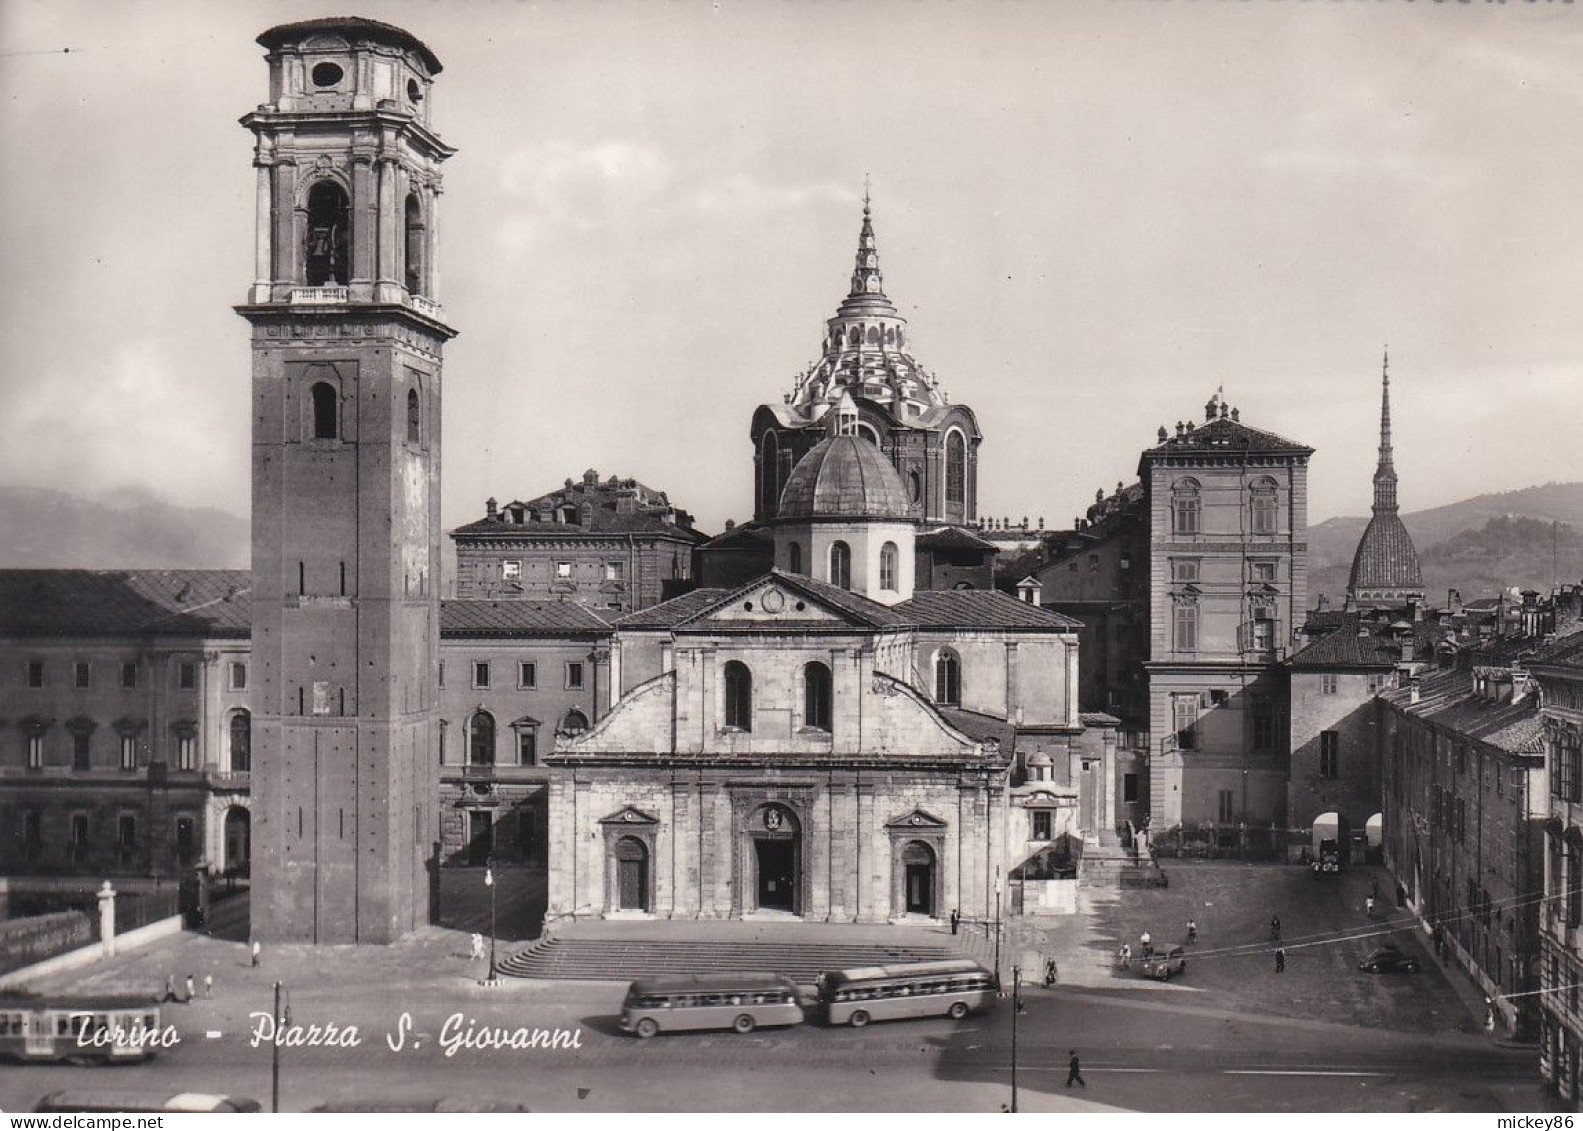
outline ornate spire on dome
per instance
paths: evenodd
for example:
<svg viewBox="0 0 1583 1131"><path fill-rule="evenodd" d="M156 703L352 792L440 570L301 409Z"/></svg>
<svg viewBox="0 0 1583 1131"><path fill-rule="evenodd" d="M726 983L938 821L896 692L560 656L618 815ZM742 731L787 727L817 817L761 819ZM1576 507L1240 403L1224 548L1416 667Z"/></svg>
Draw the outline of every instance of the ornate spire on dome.
<svg viewBox="0 0 1583 1131"><path fill-rule="evenodd" d="M1398 507L1397 498L1397 476L1394 469L1391 430L1389 393L1388 345L1385 350L1382 366L1382 402L1378 464L1373 479L1374 489L1373 510L1375 514L1396 512Z"/></svg>
<svg viewBox="0 0 1583 1131"><path fill-rule="evenodd" d="M872 223L871 198L867 175L865 175L865 183L863 217L849 298L857 298L869 295L884 296L882 273L879 266L876 242Z"/></svg>

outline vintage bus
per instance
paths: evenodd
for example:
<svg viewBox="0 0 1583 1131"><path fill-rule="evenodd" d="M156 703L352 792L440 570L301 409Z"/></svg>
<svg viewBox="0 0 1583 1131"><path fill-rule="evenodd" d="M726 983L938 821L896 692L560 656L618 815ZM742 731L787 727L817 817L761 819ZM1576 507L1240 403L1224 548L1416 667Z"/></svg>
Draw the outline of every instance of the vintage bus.
<svg viewBox="0 0 1583 1131"><path fill-rule="evenodd" d="M994 974L973 960L957 959L851 969L823 975L818 989L826 1023L861 1027L873 1020L945 1015L957 1020L976 1010L987 1008L997 1000L998 991Z"/></svg>
<svg viewBox="0 0 1583 1131"><path fill-rule="evenodd" d="M744 1034L761 1027L799 1025L804 1017L796 985L785 976L763 973L722 973L706 975L676 975L640 979L630 984L623 1006L620 1024L622 1029L645 1039L663 1031L731 1029Z"/></svg>
<svg viewBox="0 0 1583 1131"><path fill-rule="evenodd" d="M173 1034L161 1027L159 1007L148 997L125 995L7 995L0 995L0 1056L26 1061L131 1062L143 1060L172 1041Z"/></svg>

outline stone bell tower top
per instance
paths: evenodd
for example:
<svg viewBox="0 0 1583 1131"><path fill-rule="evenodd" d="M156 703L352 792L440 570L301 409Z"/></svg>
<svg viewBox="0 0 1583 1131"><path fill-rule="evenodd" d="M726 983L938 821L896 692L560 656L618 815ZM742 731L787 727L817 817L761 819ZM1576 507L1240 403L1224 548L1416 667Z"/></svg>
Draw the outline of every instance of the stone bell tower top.
<svg viewBox="0 0 1583 1131"><path fill-rule="evenodd" d="M283 24L257 38L268 51L270 99L241 120L256 136L254 163L259 172L255 280L249 292L248 306L373 304L401 306L449 337L437 300L436 208L441 189L440 164L455 152L432 131L433 83L442 66L429 47L402 29L367 19L338 17Z"/></svg>

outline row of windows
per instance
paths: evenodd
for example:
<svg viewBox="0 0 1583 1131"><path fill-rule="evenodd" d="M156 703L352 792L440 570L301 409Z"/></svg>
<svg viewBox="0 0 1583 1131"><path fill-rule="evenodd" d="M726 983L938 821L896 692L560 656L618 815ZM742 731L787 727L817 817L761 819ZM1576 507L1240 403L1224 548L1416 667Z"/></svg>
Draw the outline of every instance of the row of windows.
<svg viewBox="0 0 1583 1131"><path fill-rule="evenodd" d="M251 718L249 712L240 710L233 714L228 725L231 772L250 772L251 750ZM173 765L178 770L189 771L197 768L197 731L194 723L183 720L171 726ZM97 726L86 720L74 720L65 725L72 744L72 769L84 771L93 769L93 733ZM47 727L40 727L26 735L26 767L39 770L45 765L48 743ZM138 755L139 742L135 734L117 734L120 770L133 771L139 768Z"/></svg>
<svg viewBox="0 0 1583 1131"><path fill-rule="evenodd" d="M327 381L316 381L310 388L310 395L312 422L312 435L315 440L339 440L341 435L340 420L340 395L335 386ZM421 444L421 402L419 392L415 389L409 389L407 395L406 439L410 443Z"/></svg>
<svg viewBox="0 0 1583 1131"><path fill-rule="evenodd" d="M497 765L498 729L494 715L484 709L470 715L465 723L464 746L467 764L474 766ZM511 725L516 735L515 747L516 765L531 766L538 764L538 722L519 722ZM562 717L556 732L569 735L581 734L589 728L589 719L581 709L571 708ZM440 759L442 766L447 763L450 725L447 720L440 720Z"/></svg>
<svg viewBox="0 0 1583 1131"><path fill-rule="evenodd" d="M1255 534L1274 534L1279 532L1279 486L1273 478L1262 477L1250 484L1247 490L1247 516L1248 532ZM1171 487L1172 505L1172 530L1178 534L1196 534L1202 532L1202 486L1196 479L1184 478L1176 481Z"/></svg>
<svg viewBox="0 0 1583 1131"><path fill-rule="evenodd" d="M103 832L95 835L89 813L77 812L70 815L67 827L66 855L75 862L85 859L95 843L105 844L107 838ZM111 845L121 863L130 863L138 852L138 820L135 814L124 813L117 816ZM175 819L171 846L181 864L192 863L197 857L197 825L195 816L181 815ZM42 830L42 815L37 809L23 812L21 845L23 857L29 861L38 860L43 854L45 846Z"/></svg>
<svg viewBox="0 0 1583 1131"><path fill-rule="evenodd" d="M620 560L610 560L603 563L603 576L605 581L620 581L626 578L625 562ZM501 562L501 577L503 581L521 581L523 561L519 560L506 560ZM572 577L574 563L569 560L556 560L554 564L554 577L565 579Z"/></svg>
<svg viewBox="0 0 1583 1131"><path fill-rule="evenodd" d="M1169 571L1171 581L1179 583L1198 583L1201 579L1202 558L1170 558ZM1274 583L1278 576L1278 562L1273 559L1247 559L1247 579L1253 582ZM1091 569L1099 569L1098 555L1090 555Z"/></svg>
<svg viewBox="0 0 1583 1131"><path fill-rule="evenodd" d="M725 727L751 732L753 728L753 676L748 666L736 660L726 662L723 670ZM829 666L817 661L811 661L803 666L804 707L802 721L803 727L831 731L832 677ZM961 701L961 661L953 651L942 649L935 658L935 702L945 705L959 705Z"/></svg>
<svg viewBox="0 0 1583 1131"><path fill-rule="evenodd" d="M758 466L760 498L760 510L767 514L775 509L793 465L793 452L781 451L776 433L767 431L761 439ZM945 500L947 504L966 505L967 447L963 433L954 428L947 435L945 445ZM909 471L906 478L910 501L918 503L922 496L922 479L916 469ZM858 424L859 432L879 447L879 436L867 424ZM909 405L910 414L917 415L918 407ZM874 395L882 395L877 389Z"/></svg>
<svg viewBox="0 0 1583 1131"><path fill-rule="evenodd" d="M1196 724L1203 705L1203 696L1197 692L1173 694L1171 700L1173 722L1178 748L1184 750L1197 750ZM1252 749L1257 752L1267 752L1275 749L1277 720L1274 704L1269 697L1260 695L1251 698ZM1230 693L1222 688L1208 691L1209 704L1212 708L1228 706L1230 702Z"/></svg>
<svg viewBox="0 0 1583 1131"><path fill-rule="evenodd" d="M837 540L830 545L828 552L828 571L826 580L839 588L851 589L851 549L845 541ZM879 565L879 590L896 593L899 587L899 550L894 542L887 541L881 547ZM788 545L788 572L799 574L803 573L803 551L800 543L792 542Z"/></svg>
<svg viewBox="0 0 1583 1131"><path fill-rule="evenodd" d="M1252 619L1239 624L1239 651L1255 653L1268 653L1274 650L1276 623L1271 609L1260 606L1252 609ZM1172 650L1178 652L1198 651L1199 646L1200 609L1196 599L1179 599L1172 605Z"/></svg>
<svg viewBox="0 0 1583 1131"><path fill-rule="evenodd" d="M494 661L471 661L472 687L478 689L487 689L494 686ZM563 671L565 690L582 690L585 685L586 664L582 661L565 661ZM538 663L534 661L518 661L516 665L517 689L532 690L538 688L537 671ZM443 688L446 684L446 664L442 660L439 666L439 685Z"/></svg>
<svg viewBox="0 0 1583 1131"><path fill-rule="evenodd" d="M75 689L89 689L94 686L95 663L91 661L74 661L69 665L71 686ZM48 686L49 667L45 661L35 660L24 663L23 677L25 686L32 689L39 689ZM140 665L134 660L109 665L118 669L119 685L122 690L135 690L140 686L141 676ZM198 664L184 661L175 665L172 674L174 685L181 690L196 690ZM235 691L247 690L247 665L243 662L230 662L227 667L228 689ZM107 662L100 661L98 667L103 668Z"/></svg>

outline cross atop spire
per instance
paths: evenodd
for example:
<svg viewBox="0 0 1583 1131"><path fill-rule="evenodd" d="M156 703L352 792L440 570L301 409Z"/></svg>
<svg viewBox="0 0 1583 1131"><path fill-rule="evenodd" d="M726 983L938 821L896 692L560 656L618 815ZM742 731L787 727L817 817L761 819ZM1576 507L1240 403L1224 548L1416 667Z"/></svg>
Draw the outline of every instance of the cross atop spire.
<svg viewBox="0 0 1583 1131"><path fill-rule="evenodd" d="M1374 477L1374 496L1373 509L1375 513L1389 512L1394 513L1397 509L1397 477L1394 470L1389 397L1388 346L1385 346L1382 364L1382 402L1378 464Z"/></svg>

